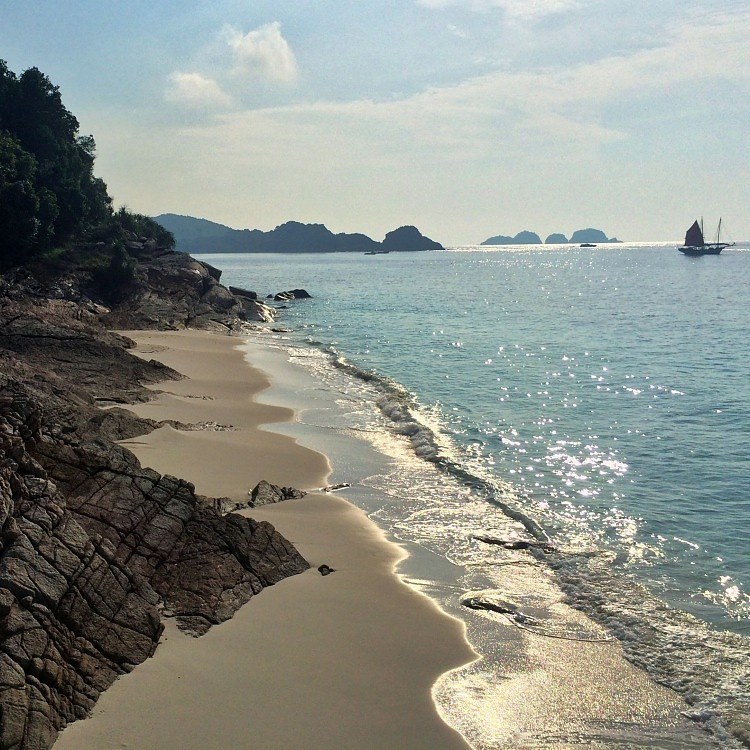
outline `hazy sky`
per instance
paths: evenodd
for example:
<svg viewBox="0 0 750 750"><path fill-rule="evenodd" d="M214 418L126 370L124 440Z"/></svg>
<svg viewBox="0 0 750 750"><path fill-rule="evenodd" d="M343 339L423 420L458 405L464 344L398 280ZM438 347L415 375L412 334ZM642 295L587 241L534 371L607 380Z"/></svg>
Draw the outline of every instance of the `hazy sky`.
<svg viewBox="0 0 750 750"><path fill-rule="evenodd" d="M625 240L678 240L695 217L704 216L708 228L722 215L733 240L750 240L750 0L316 0L127 0L0 0L0 55L16 73L36 65L60 87L64 102L97 141L97 174L106 181L117 204L152 215L168 211L207 218L236 227L269 229L288 219L324 223L334 231L364 231L379 240L388 230L409 222L444 244L476 243L491 235L533 230L542 235L592 226Z"/></svg>

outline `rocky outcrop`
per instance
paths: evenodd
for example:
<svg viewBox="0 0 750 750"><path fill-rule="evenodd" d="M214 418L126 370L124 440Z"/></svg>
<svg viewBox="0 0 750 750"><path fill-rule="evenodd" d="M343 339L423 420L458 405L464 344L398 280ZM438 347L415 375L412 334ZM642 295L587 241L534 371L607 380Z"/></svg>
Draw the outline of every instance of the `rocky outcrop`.
<svg viewBox="0 0 750 750"><path fill-rule="evenodd" d="M608 238L606 234L601 230L592 228L587 228L574 231L570 239L570 243L603 243L618 242L617 238Z"/></svg>
<svg viewBox="0 0 750 750"><path fill-rule="evenodd" d="M516 245L537 244L541 244L541 239L536 233L525 230L512 237L501 235L491 237L481 243L483 245Z"/></svg>
<svg viewBox="0 0 750 750"><path fill-rule="evenodd" d="M231 293L237 297L245 299L257 300L258 296L257 292L251 291L236 287L230 285L228 288Z"/></svg>
<svg viewBox="0 0 750 750"><path fill-rule="evenodd" d="M247 322L255 322L270 323L275 321L277 316L275 308L269 306L260 301L242 297L238 297L241 307L237 314L240 320Z"/></svg>
<svg viewBox="0 0 750 750"><path fill-rule="evenodd" d="M253 507L276 503L291 499L302 499L307 493L297 489L289 487L282 487L271 484L262 479L251 491L249 505Z"/></svg>
<svg viewBox="0 0 750 750"><path fill-rule="evenodd" d="M443 249L441 244L423 236L415 226L403 226L387 233L381 244L382 250L391 252L410 251L417 251L438 250Z"/></svg>
<svg viewBox="0 0 750 750"><path fill-rule="evenodd" d="M272 322L275 318L275 311L243 290L234 293L219 283L221 272L208 264L176 251L164 251L140 263L135 278L122 303L103 320L110 328L155 328L169 330L189 327L225 331L238 329L242 321L255 322Z"/></svg>
<svg viewBox="0 0 750 750"><path fill-rule="evenodd" d="M19 271L0 277L0 747L21 750L49 748L61 727L88 714L100 694L118 677L150 656L157 646L164 616L175 616L182 627L197 635L226 618L266 586L308 568L306 560L270 525L227 512L222 502L197 496L191 483L143 468L132 454L114 441L146 433L157 425L115 406L145 400L153 396L143 385L181 376L160 363L131 356L127 351L133 342L108 330L107 326L173 328L195 325L225 331L238 330L249 313L246 304L263 305L249 295L233 294L219 284L220 271L177 253L166 253L139 242L137 274L116 307L110 308L88 297L86 273L40 279Z"/></svg>
<svg viewBox="0 0 750 750"><path fill-rule="evenodd" d="M116 677L153 654L162 628L156 591L118 556L109 541L86 530L67 509L66 499L32 455L45 442L43 413L39 404L22 386L3 376L0 380L0 596L0 748L45 748L51 745L57 731L68 722L86 715L100 694Z"/></svg>
<svg viewBox="0 0 750 750"><path fill-rule="evenodd" d="M575 231L569 240L561 233L550 234L545 240L545 244L590 243L619 243L617 238L608 238L602 230L588 228ZM523 231L513 237L498 235L484 240L480 245L504 245L527 244L541 244L541 239L535 232Z"/></svg>
<svg viewBox="0 0 750 750"><path fill-rule="evenodd" d="M150 583L173 615L184 620L193 631L204 632L211 625L225 620L261 589L307 567L296 551L267 524L232 515L222 516L209 504L198 499L191 484L141 467L133 455L121 447L93 442L73 446L44 443L37 450L40 461L66 497L68 510L87 531L110 542L117 559L127 560L129 569Z"/></svg>
<svg viewBox="0 0 750 750"><path fill-rule="evenodd" d="M274 295L273 299L276 301L290 301L296 299L310 299L311 295L304 289L295 289L287 291L281 292Z"/></svg>
<svg viewBox="0 0 750 750"><path fill-rule="evenodd" d="M523 230L513 237L499 236L490 238L481 244L498 244L502 245L507 244L519 245L536 244L541 244L541 238L535 233L527 230Z"/></svg>

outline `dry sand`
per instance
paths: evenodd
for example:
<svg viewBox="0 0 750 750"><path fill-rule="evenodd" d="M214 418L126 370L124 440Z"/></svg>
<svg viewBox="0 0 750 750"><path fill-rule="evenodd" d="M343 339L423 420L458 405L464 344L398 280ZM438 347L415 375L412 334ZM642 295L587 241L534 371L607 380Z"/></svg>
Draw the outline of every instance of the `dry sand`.
<svg viewBox="0 0 750 750"><path fill-rule="evenodd" d="M248 514L273 523L311 563L312 569L263 591L226 623L199 639L188 638L170 624L154 657L120 680L101 698L89 720L74 723L60 735L56 750L105 750L113 748L201 749L358 750L393 748L436 750L468 747L462 737L439 718L430 689L440 674L476 658L465 637L463 624L445 614L426 597L403 583L393 570L404 551L390 542L362 512L334 495L320 493ZM324 456L259 426L294 418L290 410L257 403L253 398L269 384L266 376L246 364L235 339L192 332L139 332L128 334L138 342L140 356L161 360L190 378L161 385L159 399L133 409L143 416L234 427L230 430L177 431L167 427L126 443L144 465L189 479L201 494L242 499L260 479L307 489L324 485L330 467ZM315 568L325 562L337 571L323 578Z"/></svg>

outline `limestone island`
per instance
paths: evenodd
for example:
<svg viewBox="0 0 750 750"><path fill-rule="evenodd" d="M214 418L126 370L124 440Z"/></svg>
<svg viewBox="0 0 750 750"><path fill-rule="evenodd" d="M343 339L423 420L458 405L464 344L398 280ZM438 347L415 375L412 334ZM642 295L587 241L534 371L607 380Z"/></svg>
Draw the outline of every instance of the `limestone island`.
<svg viewBox="0 0 750 750"><path fill-rule="evenodd" d="M387 233L383 241L379 243L362 233L334 233L321 223L306 224L295 221L288 221L269 231L254 229L236 229L204 219L167 213L156 216L154 220L170 232L175 238L175 246L178 251L197 254L224 253L322 253L355 252L374 254L391 252L436 250L443 249L441 244L422 235L415 226L406 225Z"/></svg>
<svg viewBox="0 0 750 750"><path fill-rule="evenodd" d="M576 230L569 239L563 233L553 233L547 236L543 244L539 235L531 231L525 230L513 236L499 235L490 237L479 244L483 245L523 245L546 244L596 244L617 243L621 242L615 237L609 238L602 230L590 228Z"/></svg>

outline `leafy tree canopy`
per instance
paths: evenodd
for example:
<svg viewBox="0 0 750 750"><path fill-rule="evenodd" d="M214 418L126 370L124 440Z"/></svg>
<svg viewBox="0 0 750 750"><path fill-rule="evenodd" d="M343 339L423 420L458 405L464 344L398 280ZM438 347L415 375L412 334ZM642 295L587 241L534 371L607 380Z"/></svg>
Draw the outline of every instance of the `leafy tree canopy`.
<svg viewBox="0 0 750 750"><path fill-rule="evenodd" d="M126 232L154 237L160 245L173 246L172 236L146 217L133 215L123 209L115 215L105 182L93 175L96 145L93 136L79 134L79 122L63 104L58 88L38 68L30 68L17 77L0 59L0 269L23 263L51 248L63 246L73 239L79 239L99 228L113 240L124 242Z"/></svg>

